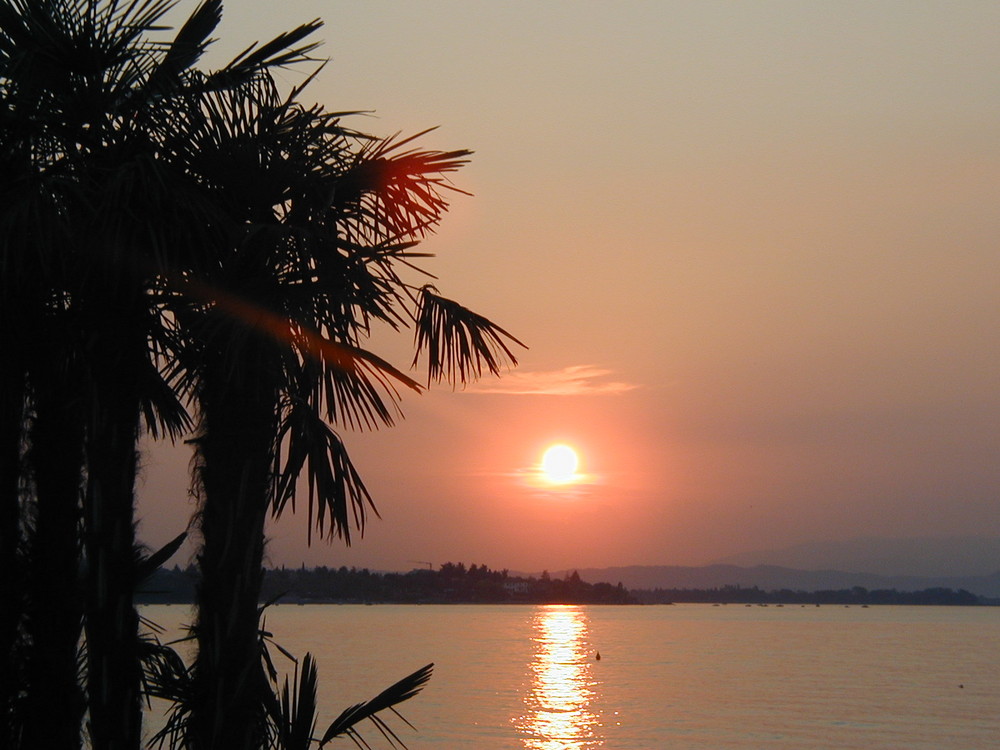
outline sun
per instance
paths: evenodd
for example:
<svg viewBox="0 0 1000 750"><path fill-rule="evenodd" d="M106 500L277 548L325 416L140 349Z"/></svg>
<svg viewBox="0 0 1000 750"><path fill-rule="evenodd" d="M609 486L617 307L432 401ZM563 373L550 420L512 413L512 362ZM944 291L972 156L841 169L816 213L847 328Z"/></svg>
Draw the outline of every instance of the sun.
<svg viewBox="0 0 1000 750"><path fill-rule="evenodd" d="M575 481L578 477L577 471L579 464L579 459L575 450L566 444L557 444L548 448L543 455L541 466L542 474L547 481L553 484L566 484Z"/></svg>

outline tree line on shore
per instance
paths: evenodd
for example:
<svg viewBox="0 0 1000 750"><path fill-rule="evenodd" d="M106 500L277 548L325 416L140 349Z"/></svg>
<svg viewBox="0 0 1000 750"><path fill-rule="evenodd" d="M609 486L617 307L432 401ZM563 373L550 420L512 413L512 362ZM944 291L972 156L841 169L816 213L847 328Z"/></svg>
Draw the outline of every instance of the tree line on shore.
<svg viewBox="0 0 1000 750"><path fill-rule="evenodd" d="M968 591L939 588L910 591L891 589L870 590L860 587L837 590L797 591L787 589L773 590L733 585L703 589L678 588L628 589L621 584L583 582L576 571L556 578L544 572L538 577L513 575L506 570L492 570L482 565L447 562L438 568L415 569L408 572L379 572L351 567L280 568L265 570L261 600L282 603L496 603L645 604L683 603L849 605L941 605L972 606L988 603ZM174 567L156 572L138 598L145 603L184 603L192 601L197 585L198 569Z"/></svg>
<svg viewBox="0 0 1000 750"><path fill-rule="evenodd" d="M827 605L957 605L962 606L979 605L985 603L979 597L963 589L931 588L915 591L899 591L895 589L869 590L863 587L854 587L849 589L806 591L785 589L775 590L763 590L756 586L747 587L732 585L706 589L659 588L649 590L633 590L632 595L641 603L720 603Z"/></svg>
<svg viewBox="0 0 1000 750"><path fill-rule="evenodd" d="M600 583L592 584L581 580L575 571L563 577L553 577L544 572L540 577L510 575L507 570L492 570L485 566L448 562L436 569L428 568L415 569L405 573L379 572L354 568L281 568L265 570L262 600L283 603L334 602L367 603L556 603L579 604L627 604L636 602L621 584ZM196 568L160 570L149 582L139 600L151 603L176 603L192 601L198 576Z"/></svg>
<svg viewBox="0 0 1000 750"><path fill-rule="evenodd" d="M80 749L133 750L143 746L142 709L150 695L171 701L172 709L160 743L196 750L306 749L341 735L357 739L356 723L368 717L389 732L376 713L414 694L430 675L429 667L403 679L372 703L358 704L315 737L316 668L308 654L281 685L259 625L265 521L302 502L316 535L350 544L377 510L340 437L343 430L389 427L398 417L401 393L426 387L369 349L373 330L413 331L414 365L426 364L426 382L462 383L511 364L516 338L429 286L416 245L435 229L448 207L449 176L467 162L470 152L422 150L414 138L374 137L346 125L347 115L300 101L321 62L313 57L318 19L248 47L219 69L198 67L222 16L222 0L200 0L176 31L167 22L175 0L0 0L0 460L0 748ZM135 607L136 593L183 542L184 519L174 542L153 553L137 545L135 503L140 439L185 440L192 448L191 490L198 508L188 527L197 541L193 664L186 663L144 626ZM288 90L275 73L307 65L302 84Z"/></svg>

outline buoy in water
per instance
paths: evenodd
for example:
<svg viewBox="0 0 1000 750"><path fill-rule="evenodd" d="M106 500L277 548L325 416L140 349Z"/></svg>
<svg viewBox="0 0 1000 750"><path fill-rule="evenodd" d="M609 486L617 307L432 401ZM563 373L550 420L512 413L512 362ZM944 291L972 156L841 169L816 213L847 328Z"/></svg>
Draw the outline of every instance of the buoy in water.
<svg viewBox="0 0 1000 750"><path fill-rule="evenodd" d="M596 654L595 659L596 661L600 661L601 660L601 656L599 651L597 651Z"/></svg>

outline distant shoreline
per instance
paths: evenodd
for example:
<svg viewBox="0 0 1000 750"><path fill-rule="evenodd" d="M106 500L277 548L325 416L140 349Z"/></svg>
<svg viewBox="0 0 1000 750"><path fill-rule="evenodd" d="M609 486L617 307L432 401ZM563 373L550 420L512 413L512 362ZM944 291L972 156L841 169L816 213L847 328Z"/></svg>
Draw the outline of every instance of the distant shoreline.
<svg viewBox="0 0 1000 750"><path fill-rule="evenodd" d="M700 588L682 587L643 589L583 581L575 571L560 578L509 575L507 571L495 571L483 566L446 563L437 570L418 569L405 573L381 573L357 568L266 569L261 601L282 604L497 604L656 605L686 603L757 606L873 606L884 605L933 606L1000 606L1000 600L977 596L967 590L935 587L914 591L857 587L808 591L784 588L767 590L757 586L727 585ZM136 597L137 604L191 604L194 600L198 580L195 568L160 569Z"/></svg>

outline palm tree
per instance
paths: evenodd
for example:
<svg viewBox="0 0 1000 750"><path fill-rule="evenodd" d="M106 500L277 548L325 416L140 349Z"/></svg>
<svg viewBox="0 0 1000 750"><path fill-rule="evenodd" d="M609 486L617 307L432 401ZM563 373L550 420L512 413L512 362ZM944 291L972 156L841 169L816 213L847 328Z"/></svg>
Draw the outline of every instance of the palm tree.
<svg viewBox="0 0 1000 750"><path fill-rule="evenodd" d="M42 719L68 727L58 745L77 747L80 702L71 696L42 715L42 687L59 684L72 694L79 618L70 615L51 633L36 627L62 597L71 602L81 544L72 531L82 524L89 725L93 748L139 747L140 645L132 596L141 568L135 548L133 493L139 431L178 436L187 423L179 396L195 395L199 408L198 454L203 568L189 745L252 747L274 727L273 701L259 662L258 605L265 515L295 503L296 477L307 473L310 516L322 535L349 537L375 508L331 423L353 428L389 425L397 414L398 388L420 389L416 382L363 347L374 324L418 327L417 349L430 351L430 378L469 378L513 360L505 331L427 288L405 284L398 271L420 257L411 247L441 219L445 175L463 164L468 153L407 150L409 141L378 140L343 128L338 115L297 104L298 89L282 99L267 70L307 59L312 46L295 46L319 26L317 21L247 50L215 74L193 70L221 13L221 0L204 0L170 43L149 42L171 0L0 0L0 161L8 166L2 186L3 270L0 327L11 352L0 370L4 386L0 415L0 554L13 558L25 520L18 490L33 477L35 516L29 618L15 606L0 628L11 676L20 626L28 627L30 689L21 737L42 736ZM35 346L55 324L67 329L57 348ZM59 412L70 416L65 435L56 430ZM17 684L8 681L4 701L10 707ZM42 643L60 644L40 659Z"/></svg>
<svg viewBox="0 0 1000 750"><path fill-rule="evenodd" d="M186 388L196 399L201 422L196 440L197 484L201 498L197 646L187 738L194 748L261 747L267 734L269 686L259 657L258 612L266 517L294 502L297 476L307 473L309 514L321 533L349 541L352 527L362 530L373 503L331 423L349 427L375 427L393 423L400 388L420 389L415 381L362 347L374 324L419 325L419 348L432 348L432 375L465 379L514 359L504 339L515 340L487 320L425 289L410 287L398 274L398 268L414 262L414 242L434 227L447 205L441 196L445 175L461 166L469 152L405 150L410 141L378 140L344 128L340 115L298 105L299 88L281 98L271 77L261 76L250 85L204 97L174 116L173 158L184 164L228 221L226 242L208 250L199 268L174 280L176 320L191 346L183 363Z"/></svg>
<svg viewBox="0 0 1000 750"><path fill-rule="evenodd" d="M53 747L79 747L83 699L77 679L77 648L81 627L80 597L77 589L83 428L78 379L79 350L74 347L69 300L56 280L63 271L54 249L66 246L70 238L64 209L67 180L57 164L60 155L50 117L51 103L36 65L38 49L29 43L33 17L7 3L0 5L0 93L3 103L2 158L4 165L2 228L2 327L5 353L3 369L4 458L3 571L18 578L4 586L4 699L9 746L47 744ZM21 504L21 491L30 488L31 503ZM30 539L22 538L22 530L30 530Z"/></svg>
<svg viewBox="0 0 1000 750"><path fill-rule="evenodd" d="M79 538L73 534L80 515L81 455L87 471L82 511L86 565L85 591L90 727L93 747L138 747L140 722L137 616L131 600L137 577L133 511L136 443L143 425L154 434L178 435L186 424L185 411L159 370L172 345L161 305L150 292L179 264L175 249L198 243L197 205L186 199L188 181L157 156L156 130L166 103L192 89L207 90L235 85L263 68L305 58L310 47L293 48L316 27L308 24L244 55L213 76L192 71L221 15L221 0L204 0L172 40L162 44L147 39L174 3L168 0L1 0L0 9L0 96L3 102L2 162L18 167L5 174L3 195L20 194L3 208L3 244L2 329L11 353L3 368L2 443L3 503L0 549L5 559L13 555L23 521L16 490L22 482L21 449L27 443L38 512L30 559L34 561L31 596L33 612L53 612L62 601L69 609L56 632L45 630L49 617L28 618L32 676L24 737L63 725L69 738L79 723L78 702L43 693L43 687L75 681L78 625L66 587L74 582ZM76 334L58 351L38 346L40 329L21 324L47 320L69 321ZM74 391L61 389L51 368L53 350L73 365ZM13 653L20 615L14 606L2 629L5 660ZM58 436L54 421L63 407L83 425ZM56 439L80 440L73 450L52 450ZM52 639L59 640L58 659L41 653ZM53 700L47 715L29 708ZM23 408L30 393L31 413Z"/></svg>
<svg viewBox="0 0 1000 750"><path fill-rule="evenodd" d="M87 488L83 504L87 560L86 597L89 668L90 724L94 747L138 746L137 616L131 602L134 574L132 491L140 413L153 415L174 432L185 420L177 404L142 391L150 378L148 313L143 296L143 251L150 251L129 196L147 197L146 191L121 189L149 153L148 144L132 125L138 95L168 55L156 55L141 40L169 4L149 2L129 5L68 2L7 3L2 6L4 78L24 130L43 199L55 198L51 218L68 228L55 243L29 242L28 252L5 258L24 277L24 266L34 261L44 272L42 289L31 312L82 334L54 350L45 338L30 342L38 354L27 363L34 415L28 435L38 511L31 552L32 568L28 627L31 646L23 740L29 747L58 726L63 730L56 746L79 747L79 720L84 713L74 694L80 621L75 610L82 457L86 457ZM53 355L73 364L72 376L60 378Z"/></svg>

